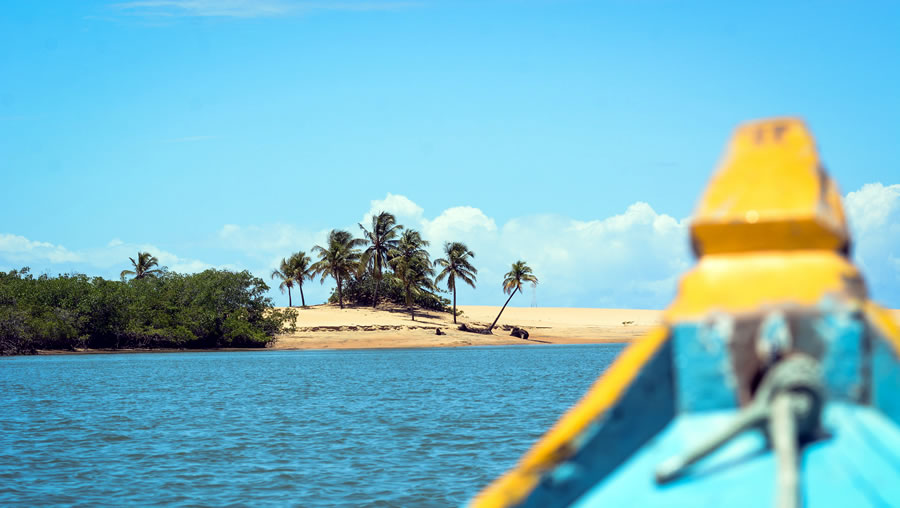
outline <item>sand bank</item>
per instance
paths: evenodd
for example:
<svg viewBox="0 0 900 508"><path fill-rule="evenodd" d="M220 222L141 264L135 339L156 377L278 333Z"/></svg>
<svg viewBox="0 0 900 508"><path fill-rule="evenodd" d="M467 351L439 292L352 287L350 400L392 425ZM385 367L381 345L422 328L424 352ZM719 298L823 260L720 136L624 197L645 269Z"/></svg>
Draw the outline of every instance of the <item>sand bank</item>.
<svg viewBox="0 0 900 508"><path fill-rule="evenodd" d="M319 305L298 309L297 332L279 336L274 349L355 349L378 348L444 347L501 345L617 343L628 342L641 336L661 321L662 311L657 310L535 307L507 307L491 336L460 331L453 323L451 314L430 311L416 314L415 322L404 309L397 307L348 307L341 309L335 305ZM500 306L459 306L464 315L457 317L458 322L485 328L491 323L500 310ZM510 335L510 328L514 326L524 328L530 333L528 341ZM892 310L895 319L900 323L900 310ZM438 335L434 331L439 328L446 335Z"/></svg>
<svg viewBox="0 0 900 508"><path fill-rule="evenodd" d="M459 331L448 313L430 312L416 313L415 321L401 308L348 307L343 309L333 305L319 305L298 310L297 333L280 336L274 347L278 349L344 349L367 348L444 347L480 345L537 344L575 344L617 342L627 342L643 334L660 321L661 311L653 310L562 308L507 307L492 336ZM456 319L460 323L486 328L496 316L501 307L487 306L460 306L464 314ZM511 326L524 327L529 333L529 340L509 336ZM446 335L436 335L438 327Z"/></svg>

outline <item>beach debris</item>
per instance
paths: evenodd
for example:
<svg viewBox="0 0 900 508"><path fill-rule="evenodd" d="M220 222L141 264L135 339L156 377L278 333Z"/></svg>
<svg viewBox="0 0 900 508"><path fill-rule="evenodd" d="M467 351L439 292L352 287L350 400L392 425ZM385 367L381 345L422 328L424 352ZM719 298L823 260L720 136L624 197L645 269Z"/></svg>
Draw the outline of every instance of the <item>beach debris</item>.
<svg viewBox="0 0 900 508"><path fill-rule="evenodd" d="M622 325L625 326L634 325L635 322L633 320L631 321L622 321Z"/></svg>
<svg viewBox="0 0 900 508"><path fill-rule="evenodd" d="M527 340L529 337L529 332L526 330L518 327L514 327L511 332L510 335L516 337Z"/></svg>
<svg viewBox="0 0 900 508"><path fill-rule="evenodd" d="M459 325L458 329L461 331L488 335L492 335L491 330L486 328L477 328L472 326L468 326L464 323Z"/></svg>
<svg viewBox="0 0 900 508"><path fill-rule="evenodd" d="M435 334L439 336L442 335L446 335L445 331L444 333L440 328L435 328Z"/></svg>

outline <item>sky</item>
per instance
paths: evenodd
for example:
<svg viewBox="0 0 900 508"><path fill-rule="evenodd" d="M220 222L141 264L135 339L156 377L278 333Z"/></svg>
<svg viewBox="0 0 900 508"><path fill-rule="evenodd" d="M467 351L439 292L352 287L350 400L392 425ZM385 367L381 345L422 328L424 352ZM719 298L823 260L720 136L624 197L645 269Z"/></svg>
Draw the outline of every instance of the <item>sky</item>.
<svg viewBox="0 0 900 508"><path fill-rule="evenodd" d="M730 2L510 0L453 1L295 0L7 1L0 10L0 271L29 265L34 273L80 272L115 279L139 250L150 251L172 270L191 273L211 267L251 271L267 280L281 258L323 242L332 227L359 233L357 224L381 209L395 213L402 224L421 230L436 257L445 241L464 241L476 254L478 289L460 289L459 304L502 305L502 276L518 258L531 265L541 284L514 299L512 305L642 308L662 308L673 298L679 276L695 262L688 250L688 219L736 124L752 119L790 114L803 117L817 138L822 159L842 190L855 240L854 260L862 266L874 298L900 309L900 9L900 2ZM330 280L305 285L308 304L323 302L334 285ZM288 299L272 289L277 304Z"/></svg>

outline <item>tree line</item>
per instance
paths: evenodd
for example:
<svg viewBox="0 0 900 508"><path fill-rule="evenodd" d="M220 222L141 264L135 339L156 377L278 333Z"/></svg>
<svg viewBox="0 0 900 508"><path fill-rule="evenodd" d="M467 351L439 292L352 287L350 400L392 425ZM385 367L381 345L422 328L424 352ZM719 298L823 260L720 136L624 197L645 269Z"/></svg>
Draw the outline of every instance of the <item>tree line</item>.
<svg viewBox="0 0 900 508"><path fill-rule="evenodd" d="M432 261L426 248L430 245L419 232L399 224L393 214L383 211L371 217L371 224L367 227L360 223L361 238L355 238L348 230L331 230L325 245L314 245L310 252L317 257L316 262L303 250L282 259L279 268L273 270L271 277L280 281L279 287L282 292L287 291L290 308L292 304L291 290L296 287L300 292L302 306L306 307L303 287L305 282L318 278L322 284L329 278L335 281L335 289L329 300L343 308L345 300L357 304L370 304L375 309L382 299L406 306L414 320L416 307L452 312L454 324L458 313L456 307L457 286L461 283L476 288L478 270L472 265L475 254L462 242L446 242L443 247L444 257ZM528 265L521 260L514 263L504 278L503 289L509 296L489 330L493 328L512 297L527 283L536 285L538 280ZM452 302L438 295L442 283L452 295Z"/></svg>
<svg viewBox="0 0 900 508"><path fill-rule="evenodd" d="M85 348L111 349L132 348L185 348L264 347L275 340L276 334L293 331L297 310L275 308L267 293L269 289L266 282L247 271L237 272L210 269L196 274L179 274L158 267L158 260L148 253L139 253L137 258L131 258L135 269L123 271L119 282L78 274L32 276L28 267L0 274L0 354L29 354L41 349L75 350Z"/></svg>

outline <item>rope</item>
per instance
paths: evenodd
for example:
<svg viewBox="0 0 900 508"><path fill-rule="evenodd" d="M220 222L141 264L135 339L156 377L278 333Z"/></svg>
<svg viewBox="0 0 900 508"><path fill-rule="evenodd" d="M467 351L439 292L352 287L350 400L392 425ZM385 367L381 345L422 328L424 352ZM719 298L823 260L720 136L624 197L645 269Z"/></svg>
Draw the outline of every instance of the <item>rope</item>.
<svg viewBox="0 0 900 508"><path fill-rule="evenodd" d="M697 445L682 456L668 459L657 468L656 481L660 484L667 483L684 475L688 468L746 430L757 429L766 432L776 458L776 507L781 508L793 508L801 506L798 452L798 444L814 439L818 432L824 396L819 363L808 355L796 354L787 357L774 365L764 377L751 404L741 411L728 426Z"/></svg>

